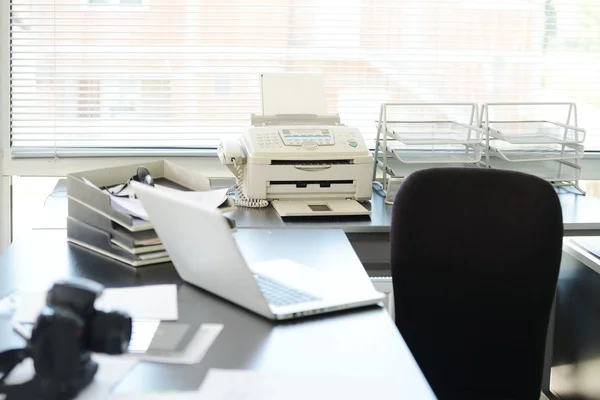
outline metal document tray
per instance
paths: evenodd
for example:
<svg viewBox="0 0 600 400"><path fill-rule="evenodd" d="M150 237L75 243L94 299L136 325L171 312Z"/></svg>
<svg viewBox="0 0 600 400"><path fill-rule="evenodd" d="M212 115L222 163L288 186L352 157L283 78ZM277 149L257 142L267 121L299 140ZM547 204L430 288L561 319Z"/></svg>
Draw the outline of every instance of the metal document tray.
<svg viewBox="0 0 600 400"><path fill-rule="evenodd" d="M478 163L481 159L482 151L482 147L478 145L456 144L437 144L412 146L396 142L394 143L388 143L388 152L392 154L399 160L405 163Z"/></svg>
<svg viewBox="0 0 600 400"><path fill-rule="evenodd" d="M541 161L546 160L575 160L583 158L584 154L584 146L575 144L513 144L506 141L490 141L490 154L495 155L507 161L515 162Z"/></svg>
<svg viewBox="0 0 600 400"><path fill-rule="evenodd" d="M410 145L433 144L477 144L481 142L483 135L483 130L477 127L470 125L452 121L437 121L393 122L387 122L388 135L401 142Z"/></svg>
<svg viewBox="0 0 600 400"><path fill-rule="evenodd" d="M586 134L584 129L569 125L557 122L543 121L512 121L494 122L492 121L488 123L490 137L500 139L515 144L538 144L561 143L575 143L579 144L584 142Z"/></svg>

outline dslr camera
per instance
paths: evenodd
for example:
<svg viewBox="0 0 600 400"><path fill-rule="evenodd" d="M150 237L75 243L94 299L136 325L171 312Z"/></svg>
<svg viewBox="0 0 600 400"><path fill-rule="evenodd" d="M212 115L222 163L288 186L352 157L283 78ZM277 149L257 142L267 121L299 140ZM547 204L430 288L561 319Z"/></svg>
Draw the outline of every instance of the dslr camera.
<svg viewBox="0 0 600 400"><path fill-rule="evenodd" d="M93 379L98 369L98 364L91 359L91 352L115 355L126 352L131 338L132 328L132 319L125 313L113 311L107 312L95 309L94 302L102 294L104 287L93 281L82 279L71 279L56 282L47 294L46 305L38 317L20 361L16 360L15 365L23 359L30 356L33 360L36 375L33 380L21 386L23 397L47 400L69 400L75 398Z"/></svg>

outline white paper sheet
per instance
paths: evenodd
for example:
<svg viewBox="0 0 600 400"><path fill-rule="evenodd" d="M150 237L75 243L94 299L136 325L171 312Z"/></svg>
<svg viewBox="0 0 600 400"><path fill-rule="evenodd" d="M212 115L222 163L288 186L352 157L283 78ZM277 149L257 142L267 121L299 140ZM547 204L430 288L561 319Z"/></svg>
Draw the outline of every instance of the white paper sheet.
<svg viewBox="0 0 600 400"><path fill-rule="evenodd" d="M218 189L205 191L182 191L162 186L157 185L154 187L158 190L174 193L178 196L192 201L200 203L204 205L209 208L217 208L225 202L227 198L227 193L229 189L227 188Z"/></svg>
<svg viewBox="0 0 600 400"><path fill-rule="evenodd" d="M172 364L196 364L200 362L215 340L223 328L223 324L210 324L202 324L188 344L183 352L179 353L173 352L165 352L165 356L161 356L146 354L127 354L121 357L129 357L138 359L144 361Z"/></svg>
<svg viewBox="0 0 600 400"><path fill-rule="evenodd" d="M114 388L127 374L136 364L138 360L129 358L106 356L108 355L93 354L92 357L99 365L98 371L93 380L79 395L76 400L85 400L106 399ZM33 378L35 372L32 359L27 359L16 367L8 377L6 383L11 385L26 382Z"/></svg>
<svg viewBox="0 0 600 400"><path fill-rule="evenodd" d="M95 306L99 309L125 311L134 319L143 319L173 321L178 320L177 288L175 284L166 284L135 287L115 288L106 288L100 298L96 300ZM16 311L12 318L13 322L26 323L34 323L45 304L46 292L21 293Z"/></svg>
<svg viewBox="0 0 600 400"><path fill-rule="evenodd" d="M139 199L131 198L126 197L126 198L121 197L111 196L111 207L115 210L120 212L120 213L129 215L148 221L149 217L144 207Z"/></svg>
<svg viewBox="0 0 600 400"><path fill-rule="evenodd" d="M168 253L165 251L156 251L158 252L143 253L138 255L138 257L142 260L147 260L159 258L168 256Z"/></svg>
<svg viewBox="0 0 600 400"><path fill-rule="evenodd" d="M357 376L344 376L313 374L290 374L253 371L211 369L200 388L198 400L282 400L327 400L336 399L353 400L376 399L404 399L435 400L435 396L424 378L417 380L408 381L391 376L373 377Z"/></svg>
<svg viewBox="0 0 600 400"><path fill-rule="evenodd" d="M214 190L202 191L183 191L170 188L160 185L154 185L157 190L173 193L178 197L190 200L201 204L209 208L217 208L223 204L227 198L227 188ZM133 196L131 197L119 197L113 196L111 200L111 204L114 209L120 212L134 216L146 220L150 219L140 200L136 198L133 198L134 190L131 186L129 186L119 193L120 196ZM116 187L117 191L120 187Z"/></svg>

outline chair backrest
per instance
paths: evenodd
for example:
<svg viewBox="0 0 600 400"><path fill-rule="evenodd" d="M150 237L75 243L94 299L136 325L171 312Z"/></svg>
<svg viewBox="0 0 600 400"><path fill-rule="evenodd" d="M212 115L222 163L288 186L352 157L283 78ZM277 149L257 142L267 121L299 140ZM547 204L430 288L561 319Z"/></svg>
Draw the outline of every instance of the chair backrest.
<svg viewBox="0 0 600 400"><path fill-rule="evenodd" d="M539 399L547 329L561 261L563 228L561 206L554 188L542 179L522 173L499 170L467 168L435 168L412 173L400 187L394 202L391 233L391 265L393 280L396 324L433 389L441 400L480 398Z"/></svg>

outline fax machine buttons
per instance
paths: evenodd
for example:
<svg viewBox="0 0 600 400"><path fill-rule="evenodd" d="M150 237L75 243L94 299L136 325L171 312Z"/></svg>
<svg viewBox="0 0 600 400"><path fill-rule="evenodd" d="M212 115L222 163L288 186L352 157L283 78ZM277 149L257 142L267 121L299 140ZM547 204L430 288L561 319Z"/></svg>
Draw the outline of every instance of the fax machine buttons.
<svg viewBox="0 0 600 400"><path fill-rule="evenodd" d="M302 143L302 147L307 150L316 150L319 146L319 144L314 140L307 140Z"/></svg>

